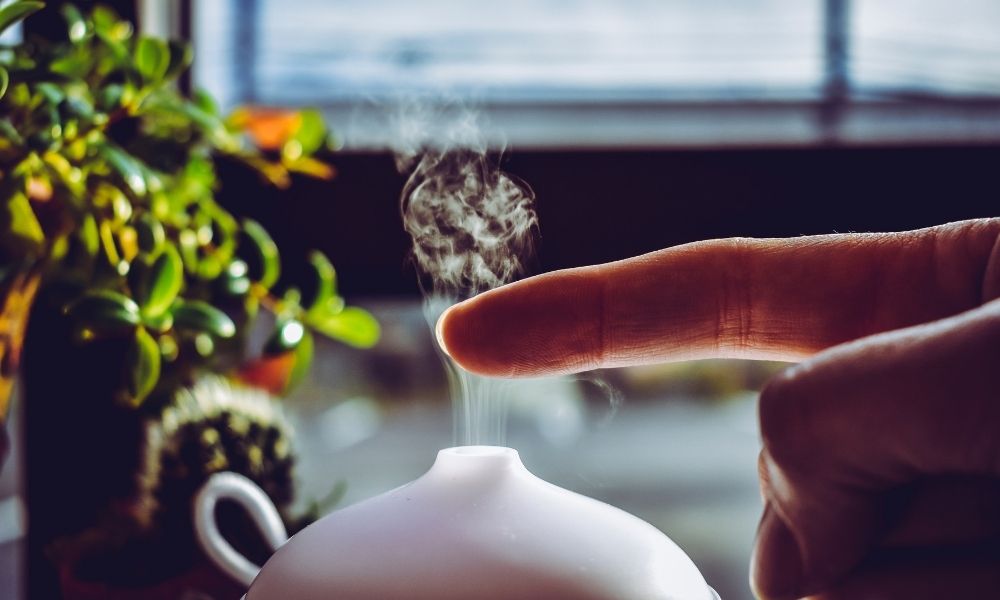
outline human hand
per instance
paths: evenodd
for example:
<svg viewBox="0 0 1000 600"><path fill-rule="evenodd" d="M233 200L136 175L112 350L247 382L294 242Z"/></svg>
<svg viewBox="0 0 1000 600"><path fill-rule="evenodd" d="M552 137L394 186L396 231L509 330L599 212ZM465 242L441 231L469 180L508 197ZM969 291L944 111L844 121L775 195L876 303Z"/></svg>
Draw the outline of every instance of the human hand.
<svg viewBox="0 0 1000 600"><path fill-rule="evenodd" d="M463 367L483 374L509 377L542 375L673 360L720 357L804 360L775 378L761 394L759 413L764 447L759 462L765 507L751 566L753 587L762 598L972 598L1000 588L1000 299L1000 219L962 222L899 234L852 234L765 240L731 239L690 244L614 263L548 273L493 290L450 308L438 323L438 336L447 352Z"/></svg>

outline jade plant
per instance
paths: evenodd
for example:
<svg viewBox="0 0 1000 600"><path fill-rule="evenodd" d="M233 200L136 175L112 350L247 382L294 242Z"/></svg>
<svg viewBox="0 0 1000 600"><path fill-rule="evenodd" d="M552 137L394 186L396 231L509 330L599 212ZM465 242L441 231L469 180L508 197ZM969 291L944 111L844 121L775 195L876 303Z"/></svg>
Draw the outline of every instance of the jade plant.
<svg viewBox="0 0 1000 600"><path fill-rule="evenodd" d="M237 217L217 202L216 160L221 157L248 165L269 185L288 186L294 173L328 179L335 171L320 157L328 155L332 138L315 110L283 115L279 133L260 131L261 118L246 108L224 117L205 93L181 94L176 79L191 65L192 51L185 43L141 35L107 8L98 6L87 14L65 4L66 38L60 41L30 39L0 49L0 269L6 308L16 301L29 302L35 286L61 290L65 318L72 320L75 341L83 346L96 340L117 339L129 345L116 403L141 411L152 397L168 397L179 386L189 383L198 371L231 372L246 359L245 338L261 306L274 313L276 326L263 353L290 357L279 393L285 391L309 369L314 332L357 347L370 347L378 338L378 325L366 311L346 305L337 290L334 267L319 251L308 257L309 278L290 283L282 281L278 248L262 225ZM18 0L0 9L0 32L43 6L41 2ZM0 350L4 378L9 379L16 364L17 336L8 336Z"/></svg>

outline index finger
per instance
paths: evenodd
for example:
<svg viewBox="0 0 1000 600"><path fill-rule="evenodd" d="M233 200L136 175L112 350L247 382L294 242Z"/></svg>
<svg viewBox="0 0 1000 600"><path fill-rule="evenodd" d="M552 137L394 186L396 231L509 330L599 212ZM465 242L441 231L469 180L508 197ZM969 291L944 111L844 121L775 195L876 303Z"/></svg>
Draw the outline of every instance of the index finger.
<svg viewBox="0 0 1000 600"><path fill-rule="evenodd" d="M827 347L863 336L945 317L980 305L1000 281L1000 258L989 259L999 252L1000 219L981 219L902 233L876 234L843 234L780 239L733 238L688 244L617 262L552 272L497 288L451 307L438 322L438 337L446 351L465 369L487 375L513 377L576 372L594 368L705 358L739 358L797 360Z"/></svg>

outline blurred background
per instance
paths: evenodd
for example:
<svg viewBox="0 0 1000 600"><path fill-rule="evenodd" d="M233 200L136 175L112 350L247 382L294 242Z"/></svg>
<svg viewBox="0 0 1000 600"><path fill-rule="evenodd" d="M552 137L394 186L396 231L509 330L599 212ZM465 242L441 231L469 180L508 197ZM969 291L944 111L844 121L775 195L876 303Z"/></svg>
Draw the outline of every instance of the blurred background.
<svg viewBox="0 0 1000 600"><path fill-rule="evenodd" d="M399 194L406 177L397 171L391 150L403 134L399 103L420 105L430 132L473 110L504 169L527 181L536 193L542 234L536 272L614 260L685 242L724 236L788 236L855 231L898 231L999 213L1000 189L1000 4L992 0L614 0L513 0L485 3L456 0L144 0L108 3L144 32L190 39L197 57L183 87L209 90L227 109L248 105L283 108L319 107L339 140L333 181L307 180L280 194L221 169L223 205L267 224L290 267L316 247L332 258L344 296L372 311L383 325L382 340L365 353L319 340L312 372L284 405L297 433L301 501L325 497L339 482L346 486L341 504L357 501L407 482L429 467L436 450L452 444L452 418L444 375L427 328L399 214ZM521 382L504 389L512 404L507 438L533 472L555 483L616 505L653 523L684 547L725 600L748 600L747 566L760 506L756 485L755 393L780 364L709 361L602 373L595 377ZM21 524L16 457L7 461L0 484L0 530L0 597L19 589ZM40 35L65 25L40 20L31 25Z"/></svg>

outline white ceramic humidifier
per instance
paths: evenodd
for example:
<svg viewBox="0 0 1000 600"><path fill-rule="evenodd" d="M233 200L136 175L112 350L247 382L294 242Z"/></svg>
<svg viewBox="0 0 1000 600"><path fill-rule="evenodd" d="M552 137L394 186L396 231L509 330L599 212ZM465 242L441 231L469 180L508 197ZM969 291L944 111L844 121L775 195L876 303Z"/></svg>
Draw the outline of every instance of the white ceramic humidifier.
<svg viewBox="0 0 1000 600"><path fill-rule="evenodd" d="M203 487L196 500L195 529L206 552L226 572L250 586L244 600L490 600L539 599L614 600L719 600L693 563L681 549L655 527L619 509L547 483L527 471L514 449L489 446L465 446L441 450L431 469L415 481L322 518L287 541L280 518L266 495L249 480L233 473L217 474ZM276 551L261 569L242 557L220 536L214 518L214 508L219 499L232 499L247 507Z"/></svg>

